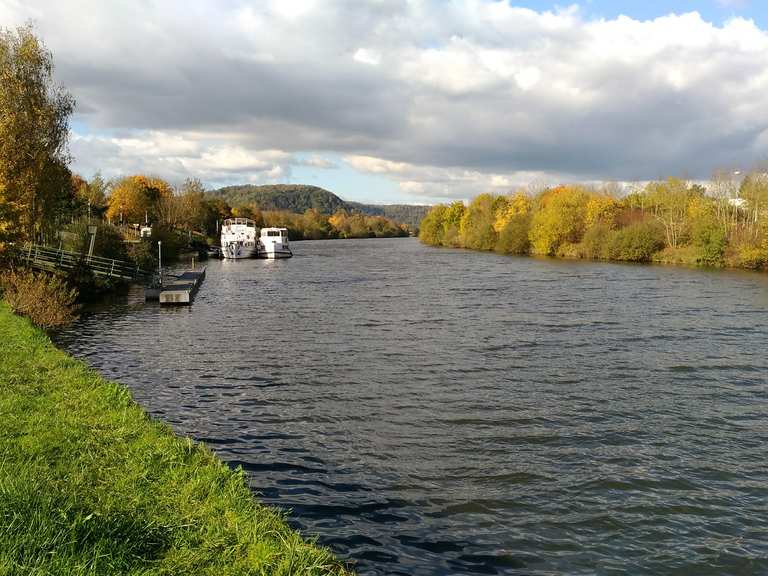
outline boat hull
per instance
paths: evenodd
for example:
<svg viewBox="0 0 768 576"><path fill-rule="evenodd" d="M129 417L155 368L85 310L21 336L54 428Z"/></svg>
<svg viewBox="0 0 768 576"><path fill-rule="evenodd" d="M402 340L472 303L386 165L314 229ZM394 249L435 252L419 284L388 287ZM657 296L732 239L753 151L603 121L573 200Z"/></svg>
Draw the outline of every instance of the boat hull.
<svg viewBox="0 0 768 576"><path fill-rule="evenodd" d="M254 258L257 254L257 250L255 246L246 246L235 243L222 244L221 251L221 257L225 259L243 259Z"/></svg>
<svg viewBox="0 0 768 576"><path fill-rule="evenodd" d="M280 250L272 250L274 251L266 250L259 250L259 258L272 259L276 259L289 258L293 256L292 252L288 249L284 249Z"/></svg>

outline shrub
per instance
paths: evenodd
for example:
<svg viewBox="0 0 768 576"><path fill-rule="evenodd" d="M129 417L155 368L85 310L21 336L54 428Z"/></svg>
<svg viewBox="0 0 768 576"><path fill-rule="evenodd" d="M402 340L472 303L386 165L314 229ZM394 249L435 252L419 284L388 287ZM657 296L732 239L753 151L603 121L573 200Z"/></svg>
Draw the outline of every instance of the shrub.
<svg viewBox="0 0 768 576"><path fill-rule="evenodd" d="M123 260L127 259L127 253L123 237L118 228L109 224L98 223L93 255L106 258ZM87 252L89 239L87 229L88 225L86 221L79 221L67 226L62 237L62 247L66 250L77 252Z"/></svg>
<svg viewBox="0 0 768 576"><path fill-rule="evenodd" d="M149 241L144 241L137 243L133 243L128 246L128 258L136 265L143 270L148 271L154 270L157 265L157 247L156 243Z"/></svg>
<svg viewBox="0 0 768 576"><path fill-rule="evenodd" d="M708 214L704 216L700 216L694 220L691 226L691 236L692 244L698 248L698 254L697 263L706 266L723 266L723 261L724 253L727 243L727 235L725 229L718 223L713 214Z"/></svg>
<svg viewBox="0 0 768 576"><path fill-rule="evenodd" d="M736 254L734 260L734 264L738 266L754 270L763 269L768 263L768 250L761 247L747 244L743 244L737 247Z"/></svg>
<svg viewBox="0 0 768 576"><path fill-rule="evenodd" d="M494 213L494 197L489 194L481 194L472 201L462 216L460 224L460 232L464 247L476 250L493 250L496 244L497 234L493 226L495 218Z"/></svg>
<svg viewBox="0 0 768 576"><path fill-rule="evenodd" d="M611 238L614 233L608 224L596 224L588 229L585 233L581 245L581 252L584 257L590 259L610 259L609 246Z"/></svg>
<svg viewBox="0 0 768 576"><path fill-rule="evenodd" d="M585 190L579 187L571 186L562 186L546 191L537 198L538 209L534 214L531 224L529 236L533 253L545 255L555 255L559 246L564 243L576 243L580 241L584 231L587 204L589 200L589 196Z"/></svg>
<svg viewBox="0 0 768 576"><path fill-rule="evenodd" d="M579 243L563 242L565 243L560 244L556 250L554 255L559 258L570 259L580 259L584 258L581 244Z"/></svg>
<svg viewBox="0 0 768 576"><path fill-rule="evenodd" d="M512 216L499 233L496 245L496 251L501 253L522 255L528 253L530 249L530 245L529 234L531 218L529 214L520 214Z"/></svg>
<svg viewBox="0 0 768 576"><path fill-rule="evenodd" d="M610 259L622 261L643 262L650 262L654 254L665 247L664 230L657 224L653 222L640 222L614 232L609 239L608 250L608 255Z"/></svg>
<svg viewBox="0 0 768 576"><path fill-rule="evenodd" d="M73 321L76 317L75 312L76 308L75 303L78 293L76 289L71 287L61 277L40 272L36 273L26 270L9 269L4 272L0 281L0 286L5 300L16 313L27 317L36 325L45 329L55 328L65 326Z"/></svg>
<svg viewBox="0 0 768 576"><path fill-rule="evenodd" d="M156 253L158 240L162 242L162 258L164 263L168 263L177 260L181 252L187 245L187 238L185 234L176 231L169 227L165 226L155 225L152 229L151 243L150 243L152 254Z"/></svg>

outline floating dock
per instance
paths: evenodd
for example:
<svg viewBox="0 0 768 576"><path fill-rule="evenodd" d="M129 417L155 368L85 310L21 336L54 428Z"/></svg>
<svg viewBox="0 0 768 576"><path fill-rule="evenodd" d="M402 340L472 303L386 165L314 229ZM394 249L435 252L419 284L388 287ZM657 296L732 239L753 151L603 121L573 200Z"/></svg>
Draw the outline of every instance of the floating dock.
<svg viewBox="0 0 768 576"><path fill-rule="evenodd" d="M164 279L161 286L145 289L145 300L159 300L160 304L165 305L190 305L200 286L205 277L206 270L204 266L203 268L196 270L191 270L185 271L180 275Z"/></svg>

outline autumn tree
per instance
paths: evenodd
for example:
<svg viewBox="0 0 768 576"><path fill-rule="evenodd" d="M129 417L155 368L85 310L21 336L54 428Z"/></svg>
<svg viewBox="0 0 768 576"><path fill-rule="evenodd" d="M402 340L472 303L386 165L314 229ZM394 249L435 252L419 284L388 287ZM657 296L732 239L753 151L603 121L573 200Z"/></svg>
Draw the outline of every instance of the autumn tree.
<svg viewBox="0 0 768 576"><path fill-rule="evenodd" d="M665 232L667 247L676 248L687 238L688 212L688 206L693 197L702 193L700 190L691 188L685 181L675 178L670 178L664 182L654 182L647 185L645 195L647 204L646 209L652 212L655 219L663 225Z"/></svg>
<svg viewBox="0 0 768 576"><path fill-rule="evenodd" d="M756 237L760 230L760 216L768 211L768 172L762 171L754 171L745 177L740 186L739 193L739 197L746 201L749 215L747 222L748 229L752 235Z"/></svg>
<svg viewBox="0 0 768 576"><path fill-rule="evenodd" d="M464 247L479 250L493 250L496 244L497 234L493 226L495 218L495 198L490 194L480 194L469 205L461 220L460 231Z"/></svg>
<svg viewBox="0 0 768 576"><path fill-rule="evenodd" d="M443 216L443 222L442 241L443 245L450 247L459 247L463 245L460 233L461 222L466 210L465 204L461 201L454 201L447 207Z"/></svg>
<svg viewBox="0 0 768 576"><path fill-rule="evenodd" d="M494 211L495 215L494 228L499 234L509 221L518 216L530 213L531 209L531 198L525 193L520 191L504 199L504 202L495 201Z"/></svg>
<svg viewBox="0 0 768 576"><path fill-rule="evenodd" d="M138 223L146 221L155 222L160 221L167 224L173 224L177 218L176 207L168 200L173 198L173 191L169 184L160 178L137 175L123 178L114 183L108 201L107 218L114 222L129 223Z"/></svg>
<svg viewBox="0 0 768 576"><path fill-rule="evenodd" d="M52 55L35 35L30 25L14 30L0 30L0 242L17 239L34 239L47 226L51 226L60 218L72 199L71 175L68 169L68 120L75 106L73 97L54 82Z"/></svg>
<svg viewBox="0 0 768 576"><path fill-rule="evenodd" d="M537 208L532 218L529 237L532 251L537 254L553 255L562 244L579 242L584 232L589 195L583 188L576 186L561 186L544 191L536 200Z"/></svg>
<svg viewBox="0 0 768 576"><path fill-rule="evenodd" d="M419 239L424 243L435 246L439 246L443 244L443 230L444 216L447 209L446 205L434 205L422 220L419 226Z"/></svg>

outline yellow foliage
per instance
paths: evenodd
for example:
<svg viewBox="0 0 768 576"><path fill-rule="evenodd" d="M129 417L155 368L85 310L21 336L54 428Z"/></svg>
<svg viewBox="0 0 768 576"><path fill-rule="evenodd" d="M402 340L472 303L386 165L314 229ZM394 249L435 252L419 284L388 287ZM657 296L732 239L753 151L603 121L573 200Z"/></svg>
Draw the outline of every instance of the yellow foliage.
<svg viewBox="0 0 768 576"><path fill-rule="evenodd" d="M173 197L173 191L169 184L160 178L150 177L142 175L135 175L121 179L114 187L108 201L107 217L114 221L118 221L122 218L123 223L136 223L143 222L146 214L152 221L156 219L162 201Z"/></svg>
<svg viewBox="0 0 768 576"><path fill-rule="evenodd" d="M534 213L529 234L532 251L537 254L553 255L562 243L576 243L580 241L585 228L586 207L589 200L589 195L583 188L576 186L560 186L543 192L538 199L538 210Z"/></svg>
<svg viewBox="0 0 768 576"><path fill-rule="evenodd" d="M585 223L587 228L600 224L606 225L610 228L614 228L615 224L615 217L619 214L621 206L619 202L614 198L610 196L601 194L595 194L590 197L586 207Z"/></svg>
<svg viewBox="0 0 768 576"><path fill-rule="evenodd" d="M338 229L336 230L342 229L346 219L347 219L347 214L343 211L338 211L329 217L329 222L333 228Z"/></svg>
<svg viewBox="0 0 768 576"><path fill-rule="evenodd" d="M513 195L505 199L505 202L499 204L501 209L496 212L493 226L495 231L499 232L516 216L528 214L531 210L531 198L523 192L518 192Z"/></svg>

